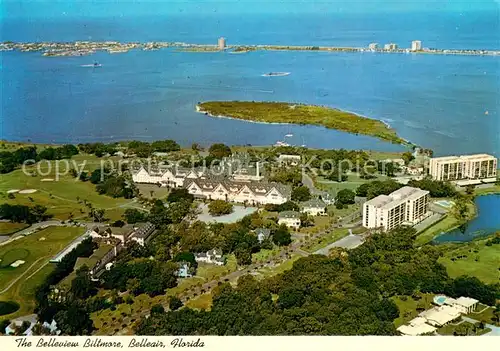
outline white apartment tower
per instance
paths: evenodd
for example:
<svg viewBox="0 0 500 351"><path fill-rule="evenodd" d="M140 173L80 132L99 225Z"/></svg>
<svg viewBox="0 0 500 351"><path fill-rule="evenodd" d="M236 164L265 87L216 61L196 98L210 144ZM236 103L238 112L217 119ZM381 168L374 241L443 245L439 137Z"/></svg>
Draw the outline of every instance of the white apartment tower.
<svg viewBox="0 0 500 351"><path fill-rule="evenodd" d="M384 45L384 50L396 50L398 49L398 45L394 43L389 43Z"/></svg>
<svg viewBox="0 0 500 351"><path fill-rule="evenodd" d="M224 50L226 47L226 39L224 37L220 37L218 40L218 46L219 50Z"/></svg>
<svg viewBox="0 0 500 351"><path fill-rule="evenodd" d="M422 49L422 42L418 40L414 40L416 41L412 41L411 46L411 51L421 51Z"/></svg>
<svg viewBox="0 0 500 351"><path fill-rule="evenodd" d="M384 231L388 231L402 225L414 225L428 217L429 192L416 188L406 186L388 195L380 195L373 199L368 201L363 204L363 226L367 228L383 228Z"/></svg>
<svg viewBox="0 0 500 351"><path fill-rule="evenodd" d="M494 156L486 154L475 154L477 155L455 156L439 157L430 159L429 172L433 179L441 181L451 181L456 182L460 185L473 184L479 184L483 182L495 182L497 174L498 160Z"/></svg>

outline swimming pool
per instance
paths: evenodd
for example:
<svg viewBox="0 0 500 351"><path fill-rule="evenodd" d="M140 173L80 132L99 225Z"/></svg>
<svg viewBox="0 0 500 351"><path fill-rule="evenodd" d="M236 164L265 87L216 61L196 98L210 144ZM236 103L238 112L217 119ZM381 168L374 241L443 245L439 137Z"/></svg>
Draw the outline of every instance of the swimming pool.
<svg viewBox="0 0 500 351"><path fill-rule="evenodd" d="M447 297L445 296L438 296L434 297L433 301L438 305L443 305L447 299Z"/></svg>
<svg viewBox="0 0 500 351"><path fill-rule="evenodd" d="M451 208L455 203L453 201L447 200L438 200L440 201L436 201L435 204L439 205L439 206L447 208Z"/></svg>

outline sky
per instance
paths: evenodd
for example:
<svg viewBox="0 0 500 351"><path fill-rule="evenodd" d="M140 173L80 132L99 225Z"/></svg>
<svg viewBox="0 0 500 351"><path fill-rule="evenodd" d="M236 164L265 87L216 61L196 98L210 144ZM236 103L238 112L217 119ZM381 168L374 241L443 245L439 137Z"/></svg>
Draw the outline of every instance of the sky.
<svg viewBox="0 0 500 351"><path fill-rule="evenodd" d="M493 11L499 12L500 0L252 0L110 0L0 0L1 18L8 18L71 17L94 17L152 15L231 13L245 14L262 13L370 13L443 11L448 12L465 12L478 10Z"/></svg>

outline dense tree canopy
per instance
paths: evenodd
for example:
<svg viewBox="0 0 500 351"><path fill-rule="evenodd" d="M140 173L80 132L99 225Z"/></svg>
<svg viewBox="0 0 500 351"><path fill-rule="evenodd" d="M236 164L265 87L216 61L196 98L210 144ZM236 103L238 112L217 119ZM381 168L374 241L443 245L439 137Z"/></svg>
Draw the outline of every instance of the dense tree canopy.
<svg viewBox="0 0 500 351"><path fill-rule="evenodd" d="M230 148L226 145L221 143L217 143L212 145L211 145L208 151L209 151L209 155L217 159L222 159L222 158L231 156L232 153Z"/></svg>
<svg viewBox="0 0 500 351"><path fill-rule="evenodd" d="M292 269L273 277L258 281L251 275L241 277L235 289L229 284L223 284L212 290L213 302L210 311L196 311L186 307L179 310L160 313L143 320L138 324L136 332L141 335L377 335L396 335L396 331L393 322L399 315L399 310L392 298L396 296L411 296L417 292L444 293L454 297L463 296L473 297L484 303L492 304L500 295L498 285L486 285L474 278L462 277L455 279L449 278L444 267L437 262L440 255L439 249L432 246L414 247L415 230L403 227L387 233L373 234L361 247L348 251L341 250L331 257L314 255L296 260Z"/></svg>
<svg viewBox="0 0 500 351"><path fill-rule="evenodd" d="M309 188L305 186L299 186L294 188L293 188L291 197L292 201L296 201L301 202L307 201L311 199L311 193Z"/></svg>

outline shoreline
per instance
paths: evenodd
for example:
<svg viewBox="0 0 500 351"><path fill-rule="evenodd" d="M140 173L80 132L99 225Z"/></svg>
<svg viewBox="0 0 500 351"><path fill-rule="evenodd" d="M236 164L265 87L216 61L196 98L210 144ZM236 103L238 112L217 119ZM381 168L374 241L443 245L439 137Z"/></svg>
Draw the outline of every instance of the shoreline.
<svg viewBox="0 0 500 351"><path fill-rule="evenodd" d="M353 135L370 137L387 143L400 145L404 147L420 147L408 140L403 138L396 134L399 139L404 142L396 143L392 142L389 140L380 138L376 136L360 133L354 133L333 128L329 128L323 125L318 124L304 123L273 122L258 121L233 117L225 115L215 115L207 111L203 110L199 104L196 104L195 108L197 113L200 113L214 118L218 118L234 120L245 122L260 124L275 125L286 125L307 126L311 126L320 127L328 130L332 130ZM359 117L368 119L380 122L385 125L388 129L395 131L388 122L378 119L362 115L351 111L338 109L339 108L333 108L329 106L300 104L298 102L297 105L311 106L334 110L354 115Z"/></svg>
<svg viewBox="0 0 500 351"><path fill-rule="evenodd" d="M94 54L98 51L103 51L109 53L115 53L126 52L130 50L140 50L153 51L166 48L175 48L188 49L187 52L197 52L217 49L217 45L207 44L198 44L179 42L132 42L75 40L68 42L60 42L40 41L22 42L4 41L0 43L0 51L37 52L41 52L44 57L64 57L88 55ZM314 46L310 45L299 46L295 45L248 45L235 44L228 45L223 49L233 49L239 52L258 51L291 51L345 53L390 54L407 54L446 55L487 56L500 57L500 50L490 49L430 49L412 50L409 48L398 48L389 50L383 49L371 49L367 47Z"/></svg>

